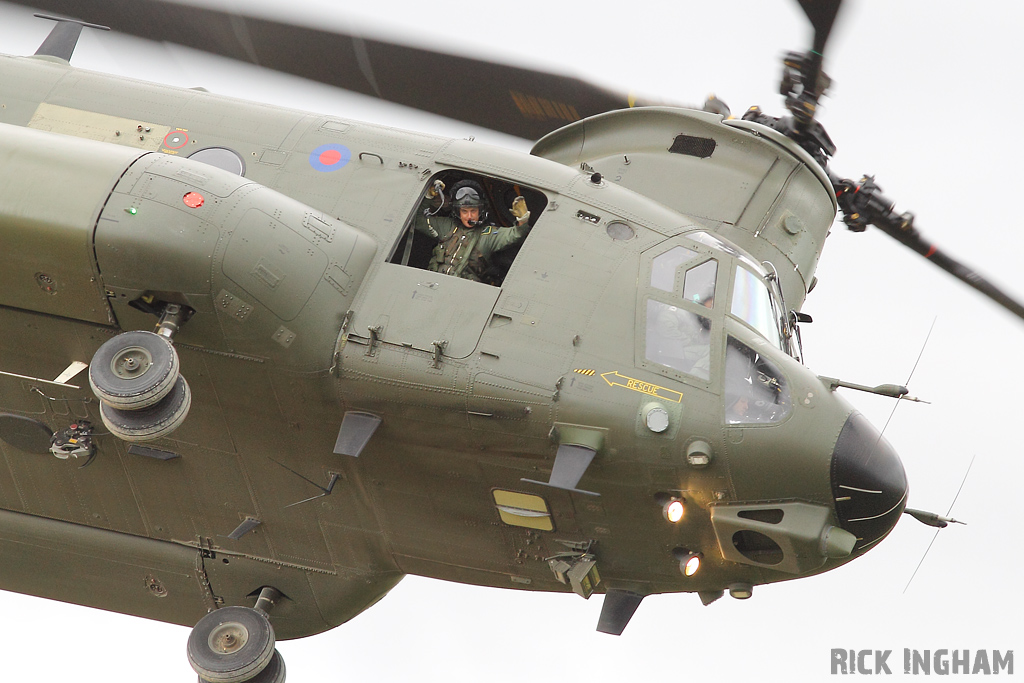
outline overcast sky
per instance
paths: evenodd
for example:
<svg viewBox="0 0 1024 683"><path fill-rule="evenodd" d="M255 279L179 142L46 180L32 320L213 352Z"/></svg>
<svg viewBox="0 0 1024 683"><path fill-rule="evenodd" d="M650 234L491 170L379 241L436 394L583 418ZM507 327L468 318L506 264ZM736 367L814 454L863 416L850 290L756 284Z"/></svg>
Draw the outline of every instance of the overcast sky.
<svg viewBox="0 0 1024 683"><path fill-rule="evenodd" d="M1024 324L876 231L856 235L836 224L816 273L820 282L803 309L816 320L803 328L806 363L818 373L864 384L905 383L933 320L938 321L909 388L932 405L901 404L885 434L901 455L910 481L910 506L945 513L973 456L978 456L952 514L969 523L942 531L922 568L905 594L904 589L934 532L906 516L888 539L861 559L823 576L756 588L748 602L725 598L707 608L689 594L649 597L620 638L594 632L602 600L469 587L409 577L375 608L323 635L280 644L292 683L323 681L503 681L579 679L596 682L662 678L700 680L820 681L828 677L831 648L894 650L888 665L901 677L903 649L1021 649L1021 561L1019 488L1024 478L1020 438ZM1008 2L874 0L847 3L827 52L826 69L836 82L821 118L839 149L831 167L846 177L870 172L931 239L1024 298L1020 193L1024 144L1015 121L1024 109L1020 45L1024 6ZM558 3L524 0L491 10L492 3L443 4L378 0L343 16L340 3L312 0L276 4L247 2L273 14L300 12L340 27L572 74L606 85L682 102L700 102L712 91L739 113L752 103L778 115L779 56L808 45L811 33L795 2L772 0L715 2ZM2 680L193 682L184 653L188 629L0 592L0 642L6 657ZM87 68L259 99L288 106L528 149L527 143L434 117L413 117L408 111L188 51L86 30L72 63ZM0 53L32 54L51 26L27 10L0 3ZM851 393L846 396L880 428L891 410L891 400Z"/></svg>

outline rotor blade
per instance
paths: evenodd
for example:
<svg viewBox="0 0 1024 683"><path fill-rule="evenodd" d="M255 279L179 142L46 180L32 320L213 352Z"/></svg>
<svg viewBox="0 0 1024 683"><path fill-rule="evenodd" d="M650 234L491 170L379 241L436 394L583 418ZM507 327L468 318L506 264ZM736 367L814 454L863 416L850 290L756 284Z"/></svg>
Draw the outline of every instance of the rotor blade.
<svg viewBox="0 0 1024 683"><path fill-rule="evenodd" d="M1024 320L1024 304L1015 299L970 267L958 261L931 243L925 240L916 229L905 230L891 225L875 223L876 227L919 254L963 282L991 299L1018 317Z"/></svg>
<svg viewBox="0 0 1024 683"><path fill-rule="evenodd" d="M819 100L830 86L831 80L822 70L824 49L843 0L797 0L815 31L811 50L805 53L791 52L783 60L784 68L779 92L784 96L787 109L793 114L792 131L785 134L818 158L814 150L823 151L826 157L834 154L835 148L824 129L815 120ZM825 164L824 159L819 159L819 163Z"/></svg>
<svg viewBox="0 0 1024 683"><path fill-rule="evenodd" d="M873 225L963 282L991 299L1018 317L1024 320L1024 305L970 267L958 261L925 239L914 226L914 215L908 212L900 214L894 210L895 202L881 194L881 189L871 176L865 176L858 182L840 178L829 170L829 177L836 191L837 200L844 215L843 220L852 231L863 231L869 225Z"/></svg>
<svg viewBox="0 0 1024 683"><path fill-rule="evenodd" d="M805 14L811 23L815 32L812 50L820 55L823 51L843 0L798 0Z"/></svg>
<svg viewBox="0 0 1024 683"><path fill-rule="evenodd" d="M79 0L12 0L12 2L70 16L80 15L119 32L151 40L169 42L250 63L532 140L581 118L638 104L629 95L609 91L580 79L346 34L161 0L105 0L96 3Z"/></svg>

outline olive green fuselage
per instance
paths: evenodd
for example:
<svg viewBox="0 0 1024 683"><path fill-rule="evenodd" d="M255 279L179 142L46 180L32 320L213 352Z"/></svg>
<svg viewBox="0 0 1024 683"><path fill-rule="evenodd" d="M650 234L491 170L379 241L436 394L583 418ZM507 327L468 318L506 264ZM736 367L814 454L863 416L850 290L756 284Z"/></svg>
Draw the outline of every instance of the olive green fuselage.
<svg viewBox="0 0 1024 683"><path fill-rule="evenodd" d="M656 114L683 132L718 136L725 167L739 163L736 148L757 157L755 180L735 180L749 195L724 204L739 217L689 216L662 188L646 197L629 184L539 156L75 70L57 59L1 58L2 104L0 227L5 259L0 277L0 412L32 418L56 431L79 419L101 422L85 373L62 384L48 383L73 361L88 362L100 344L123 330L152 330L157 319L130 303L150 299L181 304L195 311L173 339L194 397L188 419L174 434L148 445L179 457L163 460L136 454L113 435L98 435L96 459L87 467L0 443L0 545L5 561L0 587L188 625L216 604L248 604L261 586L273 585L287 597L272 616L282 639L319 632L352 618L409 573L474 584L530 590L569 591L552 570L549 557L586 550L597 559L601 589L653 593L718 590L790 579L831 569L859 554L828 556L815 536L837 525L831 467L838 437L851 412L816 376L730 312L740 257L693 238L695 231L722 235L777 268L789 307L800 307L835 209L829 190L798 152L769 136L682 112ZM432 177L457 171L529 189L545 201L500 288L401 264L407 227ZM654 257L679 246L717 264L715 305L705 311L708 378L657 365L645 350L646 323ZM784 417L760 425L728 422L724 380L728 336L763 355L782 371L790 400ZM785 509L783 561L759 562L729 544L739 510ZM587 443L597 454L577 486L597 496L522 481L548 481L559 445ZM551 530L503 519L495 490L542 498ZM334 452L345 413L372 414L381 424L357 458ZM710 161L707 167L680 166L694 198L724 191ZM230 149L245 167L242 176L186 158L209 147ZM703 554L703 567L691 578L679 572L679 547ZM666 494L685 500L685 518L672 524L662 516ZM668 426L657 432L647 420L652 408L668 414ZM248 517L260 524L236 540L227 536ZM674 155L650 147L644 153L673 169ZM686 458L695 442L709 452L707 465ZM749 529L772 530L753 516ZM618 150L602 148L606 166Z"/></svg>

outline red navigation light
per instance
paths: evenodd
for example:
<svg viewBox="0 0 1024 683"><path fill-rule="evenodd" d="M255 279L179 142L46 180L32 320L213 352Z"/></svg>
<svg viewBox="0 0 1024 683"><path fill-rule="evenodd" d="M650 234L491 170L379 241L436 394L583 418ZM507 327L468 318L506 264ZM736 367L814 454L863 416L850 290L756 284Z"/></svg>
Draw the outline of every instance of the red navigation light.
<svg viewBox="0 0 1024 683"><path fill-rule="evenodd" d="M183 200L186 206L193 208L198 208L204 204L204 197L200 194L196 192L189 192L184 195Z"/></svg>

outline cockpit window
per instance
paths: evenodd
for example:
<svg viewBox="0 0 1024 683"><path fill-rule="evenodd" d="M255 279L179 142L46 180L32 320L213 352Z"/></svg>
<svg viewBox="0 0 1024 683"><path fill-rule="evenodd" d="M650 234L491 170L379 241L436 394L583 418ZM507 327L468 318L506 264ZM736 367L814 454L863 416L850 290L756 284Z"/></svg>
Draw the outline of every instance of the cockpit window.
<svg viewBox="0 0 1024 683"><path fill-rule="evenodd" d="M651 361L706 380L710 378L710 320L693 312L659 301L647 299L646 358Z"/></svg>
<svg viewBox="0 0 1024 683"><path fill-rule="evenodd" d="M789 414L791 409L790 392L784 376L776 365L762 355L733 338L729 336L726 350L724 395L725 401L725 421L731 424L750 424L779 422Z"/></svg>
<svg viewBox="0 0 1024 683"><path fill-rule="evenodd" d="M730 313L750 325L764 336L775 348L782 348L781 340L769 291L763 279L743 267L737 267L734 282L733 292Z"/></svg>
<svg viewBox="0 0 1024 683"><path fill-rule="evenodd" d="M677 379L698 379L706 382L711 380L711 364L720 362L721 349L710 342L719 316L714 309L720 261L708 257L705 249L684 247L678 245L659 247L660 253L652 254L650 261L650 279L637 312L646 319L641 323L646 334L637 349L638 362L643 362L645 367ZM679 377L680 373L690 376L686 378Z"/></svg>
<svg viewBox="0 0 1024 683"><path fill-rule="evenodd" d="M683 291L683 299L702 305L708 308L712 308L715 296L715 286L717 275L717 261L711 260L687 270L685 275Z"/></svg>
<svg viewBox="0 0 1024 683"><path fill-rule="evenodd" d="M541 192L502 180L451 170L437 174L429 180L422 199L394 250L390 262L496 286L501 285L525 239L547 204L547 199Z"/></svg>
<svg viewBox="0 0 1024 683"><path fill-rule="evenodd" d="M688 237L698 242L725 252L737 258L741 261L749 266L755 271L760 271L761 267L754 261L737 247L731 243L717 236L701 231L696 232L686 233Z"/></svg>
<svg viewBox="0 0 1024 683"><path fill-rule="evenodd" d="M654 258L652 262L650 285L665 292L675 292L675 282L676 274L680 266L694 258L697 254L696 252L680 246L676 247Z"/></svg>

